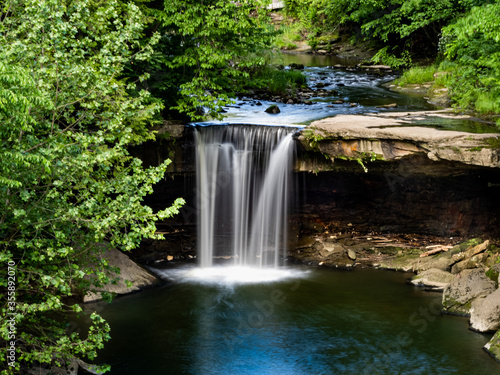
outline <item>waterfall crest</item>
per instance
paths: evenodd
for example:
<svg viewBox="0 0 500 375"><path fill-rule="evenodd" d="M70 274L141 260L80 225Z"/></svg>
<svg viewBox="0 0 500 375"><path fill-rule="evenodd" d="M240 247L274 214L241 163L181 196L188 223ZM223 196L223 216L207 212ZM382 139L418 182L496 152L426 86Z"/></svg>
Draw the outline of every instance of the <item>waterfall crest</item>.
<svg viewBox="0 0 500 375"><path fill-rule="evenodd" d="M287 233L287 217L292 163L294 150L293 135L295 128L236 125L195 127L197 179L198 229L198 252L200 267L212 267L214 256L232 256L237 266L277 267L285 254Z"/></svg>

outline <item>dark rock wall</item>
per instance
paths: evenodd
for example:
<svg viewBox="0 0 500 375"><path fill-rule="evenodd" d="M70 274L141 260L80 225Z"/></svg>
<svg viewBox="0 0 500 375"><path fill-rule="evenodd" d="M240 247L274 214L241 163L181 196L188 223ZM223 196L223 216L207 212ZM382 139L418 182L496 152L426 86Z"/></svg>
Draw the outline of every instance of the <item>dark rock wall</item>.
<svg viewBox="0 0 500 375"><path fill-rule="evenodd" d="M461 236L490 235L495 236L499 234L500 202L500 172L485 170L469 170L460 176L402 175L391 172L355 173L340 172L302 173L302 181L298 193L302 203L298 206L299 213L316 216L324 221L337 221L346 225L351 224L358 229L397 233L402 232L428 234L443 236Z"/></svg>

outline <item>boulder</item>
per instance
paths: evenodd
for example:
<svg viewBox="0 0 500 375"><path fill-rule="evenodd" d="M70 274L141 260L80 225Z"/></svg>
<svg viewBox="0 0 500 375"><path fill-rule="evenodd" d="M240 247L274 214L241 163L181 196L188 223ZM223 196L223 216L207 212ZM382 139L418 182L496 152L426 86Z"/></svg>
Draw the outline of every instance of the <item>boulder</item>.
<svg viewBox="0 0 500 375"><path fill-rule="evenodd" d="M341 244L328 242L323 242L323 247L320 253L323 256L329 256L334 254L337 255L343 255L345 252L345 248Z"/></svg>
<svg viewBox="0 0 500 375"><path fill-rule="evenodd" d="M470 319L471 329L481 332L495 331L500 329L500 289L498 289L484 298L477 298L472 302L470 312Z"/></svg>
<svg viewBox="0 0 500 375"><path fill-rule="evenodd" d="M485 251L489 245L490 244L489 240L487 240L482 243L471 248L463 252L458 253L453 255L452 258L455 262L459 262L465 259L467 259L471 258L476 255Z"/></svg>
<svg viewBox="0 0 500 375"><path fill-rule="evenodd" d="M305 67L305 65L303 64L296 63L292 63L289 65L290 69L303 70Z"/></svg>
<svg viewBox="0 0 500 375"><path fill-rule="evenodd" d="M446 254L440 254L438 255L421 258L420 257L412 261L412 268L414 271L421 272L432 269L437 269L445 271L449 270L454 261Z"/></svg>
<svg viewBox="0 0 500 375"><path fill-rule="evenodd" d="M276 105L270 105L265 111L266 113L273 114L279 114L281 112L278 106Z"/></svg>
<svg viewBox="0 0 500 375"><path fill-rule="evenodd" d="M476 268L483 267L484 263L484 261L488 258L488 254L486 253L482 253L472 256L471 258L463 260L453 265L451 269L451 273L453 274L457 274L466 269L471 269Z"/></svg>
<svg viewBox="0 0 500 375"><path fill-rule="evenodd" d="M418 286L426 286L435 288L439 289L443 289L449 285L455 278L450 272L445 271L438 269L434 268L425 271L419 274L412 278L411 283Z"/></svg>
<svg viewBox="0 0 500 375"><path fill-rule="evenodd" d="M497 331L497 332L492 338L484 347L484 348L491 356L497 360L497 362L500 362L500 331Z"/></svg>
<svg viewBox="0 0 500 375"><path fill-rule="evenodd" d="M444 312L461 315L469 315L472 302L477 298L485 297L492 293L496 289L495 282L494 282L486 276L484 269L476 268L478 269L468 269L455 276L455 278L444 290L442 299Z"/></svg>
<svg viewBox="0 0 500 375"><path fill-rule="evenodd" d="M137 291L148 286L155 284L158 280L157 278L134 262L129 257L117 250L109 247L103 254L103 257L107 259L111 267L118 267L120 271L119 275L113 274L110 277L117 277L118 279L117 283L111 283L104 286L102 292L121 294L126 294ZM99 293L88 292L83 298L83 302L93 302L102 298Z"/></svg>

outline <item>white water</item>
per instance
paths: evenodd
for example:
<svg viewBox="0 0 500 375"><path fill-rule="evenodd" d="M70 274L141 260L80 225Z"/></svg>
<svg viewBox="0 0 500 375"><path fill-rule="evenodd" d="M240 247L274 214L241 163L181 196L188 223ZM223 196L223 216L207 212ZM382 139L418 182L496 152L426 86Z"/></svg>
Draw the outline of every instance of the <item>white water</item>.
<svg viewBox="0 0 500 375"><path fill-rule="evenodd" d="M233 258L233 265L259 267L277 267L285 254L287 230L287 217L290 179L294 148L292 136L295 129L291 128L258 126L229 125L200 127L195 128L198 206L198 249L199 263L202 268L212 267L214 257Z"/></svg>
<svg viewBox="0 0 500 375"><path fill-rule="evenodd" d="M255 284L279 282L292 279L302 279L310 275L309 270L304 270L297 268L261 268L245 266L216 266L200 268L201 267L186 267L163 269L150 269L161 278L179 283L190 283L231 287L248 284Z"/></svg>

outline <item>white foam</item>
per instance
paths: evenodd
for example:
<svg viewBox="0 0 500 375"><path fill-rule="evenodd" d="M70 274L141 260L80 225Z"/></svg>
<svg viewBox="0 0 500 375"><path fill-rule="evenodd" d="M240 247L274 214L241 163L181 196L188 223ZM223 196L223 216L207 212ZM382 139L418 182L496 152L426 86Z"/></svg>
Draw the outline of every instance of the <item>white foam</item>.
<svg viewBox="0 0 500 375"><path fill-rule="evenodd" d="M197 267L166 269L151 269L161 278L177 282L183 282L207 284L222 285L256 284L263 283L273 283L295 278L303 278L310 272L293 268L263 268L239 266L215 266L205 268Z"/></svg>

